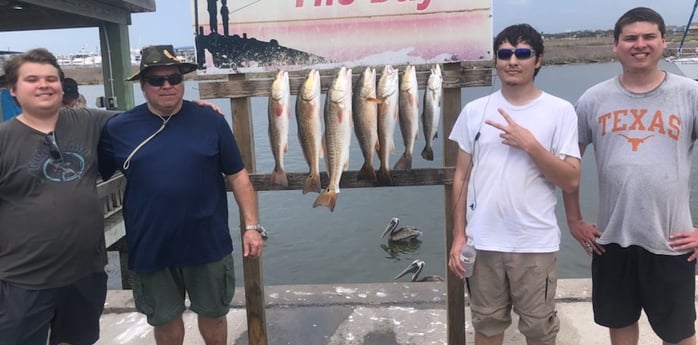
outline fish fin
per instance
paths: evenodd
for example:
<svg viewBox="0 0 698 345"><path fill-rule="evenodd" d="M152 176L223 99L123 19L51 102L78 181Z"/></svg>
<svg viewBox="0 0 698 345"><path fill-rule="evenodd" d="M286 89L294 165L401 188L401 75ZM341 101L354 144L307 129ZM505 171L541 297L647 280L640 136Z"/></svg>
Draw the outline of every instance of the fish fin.
<svg viewBox="0 0 698 345"><path fill-rule="evenodd" d="M385 101L383 100L378 98L372 97L368 97L363 100L371 104L377 104L375 105L381 104Z"/></svg>
<svg viewBox="0 0 698 345"><path fill-rule="evenodd" d="M411 170L412 162L412 155L406 152L401 157L396 163L393 168L395 170L405 170L408 172L412 171Z"/></svg>
<svg viewBox="0 0 698 345"><path fill-rule="evenodd" d="M275 168L272 173L271 178L271 184L274 185L278 185L286 187L288 187L288 179L286 174L284 170L282 169Z"/></svg>
<svg viewBox="0 0 698 345"><path fill-rule="evenodd" d="M321 176L309 174L311 175L307 176L304 183L303 194L305 194L309 192L318 192L318 194L321 190L321 182L320 177Z"/></svg>
<svg viewBox="0 0 698 345"><path fill-rule="evenodd" d="M378 183L378 185L385 186L389 186L393 185L392 177L389 170L385 167L381 167L377 172L376 175Z"/></svg>
<svg viewBox="0 0 698 345"><path fill-rule="evenodd" d="M320 193L320 194L316 199L313 205L314 208L320 206L324 206L329 208L332 213L336 205L337 193L332 189L328 188Z"/></svg>
<svg viewBox="0 0 698 345"><path fill-rule="evenodd" d="M357 174L357 181L367 181L374 182L374 184L377 180L377 177L375 171L370 163L371 162L365 162L360 170Z"/></svg>
<svg viewBox="0 0 698 345"><path fill-rule="evenodd" d="M426 145L421 154L424 159L431 161L433 161L433 147Z"/></svg>

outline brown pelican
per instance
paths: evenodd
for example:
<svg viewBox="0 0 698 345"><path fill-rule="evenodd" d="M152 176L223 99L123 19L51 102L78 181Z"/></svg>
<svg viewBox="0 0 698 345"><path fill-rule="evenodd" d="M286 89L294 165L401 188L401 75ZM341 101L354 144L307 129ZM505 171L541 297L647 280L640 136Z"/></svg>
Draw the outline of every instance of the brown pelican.
<svg viewBox="0 0 698 345"><path fill-rule="evenodd" d="M396 280L409 273L413 273L411 279L412 282L427 282L444 281L443 277L436 275L426 276L422 278L418 278L425 264L423 260L416 259L406 268L396 276L393 278Z"/></svg>
<svg viewBox="0 0 698 345"><path fill-rule="evenodd" d="M384 238L390 232L389 241L409 241L418 238L423 233L416 228L411 226L405 226L398 229L397 227L399 223L399 218L396 217L391 219L388 225L380 238Z"/></svg>

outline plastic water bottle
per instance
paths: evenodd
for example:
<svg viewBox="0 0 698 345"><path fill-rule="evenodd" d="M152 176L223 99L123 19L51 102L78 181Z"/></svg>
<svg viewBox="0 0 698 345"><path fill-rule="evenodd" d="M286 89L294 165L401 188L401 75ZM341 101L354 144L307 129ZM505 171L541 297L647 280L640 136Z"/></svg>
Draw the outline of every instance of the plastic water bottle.
<svg viewBox="0 0 698 345"><path fill-rule="evenodd" d="M460 259L462 264L465 269L465 277L468 278L472 275L475 262L476 258L476 250L470 238L469 237L465 244L461 248L460 255Z"/></svg>

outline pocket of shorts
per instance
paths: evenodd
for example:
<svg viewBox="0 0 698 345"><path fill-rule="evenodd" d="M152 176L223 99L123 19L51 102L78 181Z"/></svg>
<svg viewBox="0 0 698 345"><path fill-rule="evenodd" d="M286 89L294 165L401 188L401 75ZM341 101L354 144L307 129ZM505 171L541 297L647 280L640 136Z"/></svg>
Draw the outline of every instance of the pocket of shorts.
<svg viewBox="0 0 698 345"><path fill-rule="evenodd" d="M136 308L138 311L146 315L151 315L154 313L154 309L152 301L148 297L147 291L144 291L144 286L141 277L137 274L131 274L131 279L132 291Z"/></svg>
<svg viewBox="0 0 698 345"><path fill-rule="evenodd" d="M545 297L547 302L554 301L555 297L559 272L558 273L556 258L554 258L554 262L549 268L547 273L546 288L546 295Z"/></svg>
<svg viewBox="0 0 698 345"><path fill-rule="evenodd" d="M234 260L232 255L228 255L223 261L224 273L224 287L223 285L224 290L223 297L223 301L222 301L224 305L229 305L234 295L235 291L235 283Z"/></svg>

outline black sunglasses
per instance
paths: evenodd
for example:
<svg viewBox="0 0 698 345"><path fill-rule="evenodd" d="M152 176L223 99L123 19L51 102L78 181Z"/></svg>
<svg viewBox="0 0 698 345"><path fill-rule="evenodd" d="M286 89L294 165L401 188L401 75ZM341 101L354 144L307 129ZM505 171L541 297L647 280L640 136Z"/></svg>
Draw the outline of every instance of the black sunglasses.
<svg viewBox="0 0 698 345"><path fill-rule="evenodd" d="M497 58L503 60L509 60L513 54L517 59L523 60L531 58L535 55L535 50L528 48L518 48L514 49L501 49L497 50Z"/></svg>
<svg viewBox="0 0 698 345"><path fill-rule="evenodd" d="M183 80L183 75L180 73L171 74L166 76L148 76L144 77L145 82L153 86L159 87L163 86L166 80L172 86L180 84Z"/></svg>
<svg viewBox="0 0 698 345"><path fill-rule="evenodd" d="M45 143L47 144L49 148L49 152L53 161L58 162L62 162L63 160L63 156L58 145L56 140L55 133L51 132L46 135L45 139Z"/></svg>

